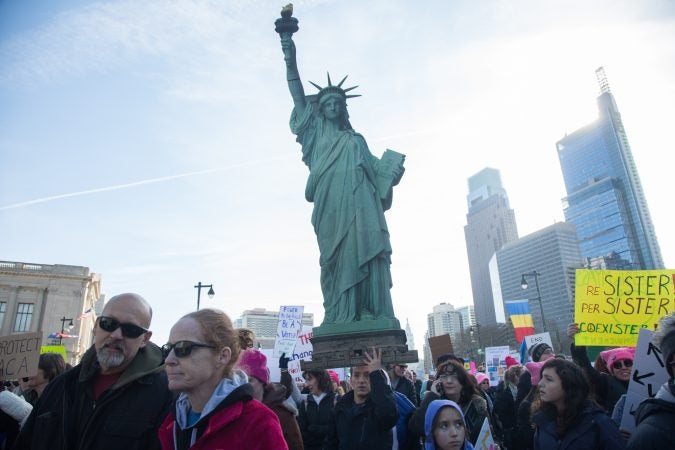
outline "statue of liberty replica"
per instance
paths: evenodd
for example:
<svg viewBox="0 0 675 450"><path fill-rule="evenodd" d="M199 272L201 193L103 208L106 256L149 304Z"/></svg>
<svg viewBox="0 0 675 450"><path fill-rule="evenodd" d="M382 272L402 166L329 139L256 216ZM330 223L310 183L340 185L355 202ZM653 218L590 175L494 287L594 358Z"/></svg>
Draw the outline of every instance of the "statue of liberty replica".
<svg viewBox="0 0 675 450"><path fill-rule="evenodd" d="M390 291L392 284L390 269L392 251L384 211L392 206L392 187L397 185L403 174L404 155L388 149L380 160L372 155L364 138L352 128L347 110L347 99L360 96L347 94L356 87L342 88L347 76L334 85L329 74L324 88L310 81L318 90L317 95L306 95L299 74L296 57L296 47L291 35L298 30L297 19L292 17L292 4L282 9L282 17L275 22L276 30L280 35L286 68L288 86L294 105L289 126L302 147L302 159L309 169L304 198L314 204L311 220L316 234L320 252L321 282L325 314L322 326L315 328L312 342L314 346L313 361L324 367L348 367L353 359L360 363L362 350L375 346L383 348L383 359L417 361L416 352L407 352L404 333L394 314ZM349 364L331 366L332 360L345 362ZM322 358L322 347L328 353Z"/></svg>

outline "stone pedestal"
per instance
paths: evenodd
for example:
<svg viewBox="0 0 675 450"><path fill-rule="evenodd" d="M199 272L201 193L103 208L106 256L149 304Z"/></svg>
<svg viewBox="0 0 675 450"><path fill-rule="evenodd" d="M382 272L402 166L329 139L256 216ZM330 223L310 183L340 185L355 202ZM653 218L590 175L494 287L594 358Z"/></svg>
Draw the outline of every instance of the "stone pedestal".
<svg viewBox="0 0 675 450"><path fill-rule="evenodd" d="M333 335L315 336L310 339L313 346L312 361L301 361L301 370L309 370L339 368L345 368L364 365L363 359L366 351L372 353L372 347L380 349L382 353L382 361L383 365L391 363L409 363L418 362L417 350L408 350L405 331L399 329L387 330L366 331Z"/></svg>

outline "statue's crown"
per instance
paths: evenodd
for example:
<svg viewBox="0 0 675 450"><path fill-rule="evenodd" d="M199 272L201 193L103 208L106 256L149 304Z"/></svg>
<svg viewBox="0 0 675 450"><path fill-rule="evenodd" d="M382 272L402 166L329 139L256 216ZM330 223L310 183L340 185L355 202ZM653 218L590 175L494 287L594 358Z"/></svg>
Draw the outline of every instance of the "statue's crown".
<svg viewBox="0 0 675 450"><path fill-rule="evenodd" d="M322 87L312 81L308 81L319 90L317 96L317 102L321 104L321 99L327 96L332 95L339 95L344 101L348 98L358 97L362 95L358 94L354 95L347 95L347 91L348 92L358 87L359 86L354 86L346 89L342 89L342 85L348 76L345 76L337 85L333 85L331 81L330 75L331 74L327 73L327 86Z"/></svg>

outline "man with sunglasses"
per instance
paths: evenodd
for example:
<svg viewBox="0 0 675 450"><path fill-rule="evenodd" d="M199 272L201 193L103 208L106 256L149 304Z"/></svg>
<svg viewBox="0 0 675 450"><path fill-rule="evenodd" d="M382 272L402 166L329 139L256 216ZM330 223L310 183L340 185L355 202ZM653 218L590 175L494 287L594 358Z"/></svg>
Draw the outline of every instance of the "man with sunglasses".
<svg viewBox="0 0 675 450"><path fill-rule="evenodd" d="M101 316L97 318L94 330L94 345L83 355L81 363L48 384L22 430L14 449L65 449L80 450L91 449L104 450L111 449L140 450L161 448L156 432L169 410L172 399L163 365L162 351L149 340L152 334L149 330L152 314L151 306L138 294L126 293L111 298L107 303Z"/></svg>

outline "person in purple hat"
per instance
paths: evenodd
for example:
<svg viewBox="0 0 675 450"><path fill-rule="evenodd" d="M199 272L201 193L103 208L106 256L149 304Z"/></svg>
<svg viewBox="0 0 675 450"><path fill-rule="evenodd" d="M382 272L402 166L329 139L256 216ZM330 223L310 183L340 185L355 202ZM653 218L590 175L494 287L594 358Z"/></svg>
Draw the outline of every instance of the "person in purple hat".
<svg viewBox="0 0 675 450"><path fill-rule="evenodd" d="M429 405L425 414L425 422L424 426L425 430L425 450L473 450L474 448L469 440L464 415L461 408L455 402L448 400L434 400Z"/></svg>

